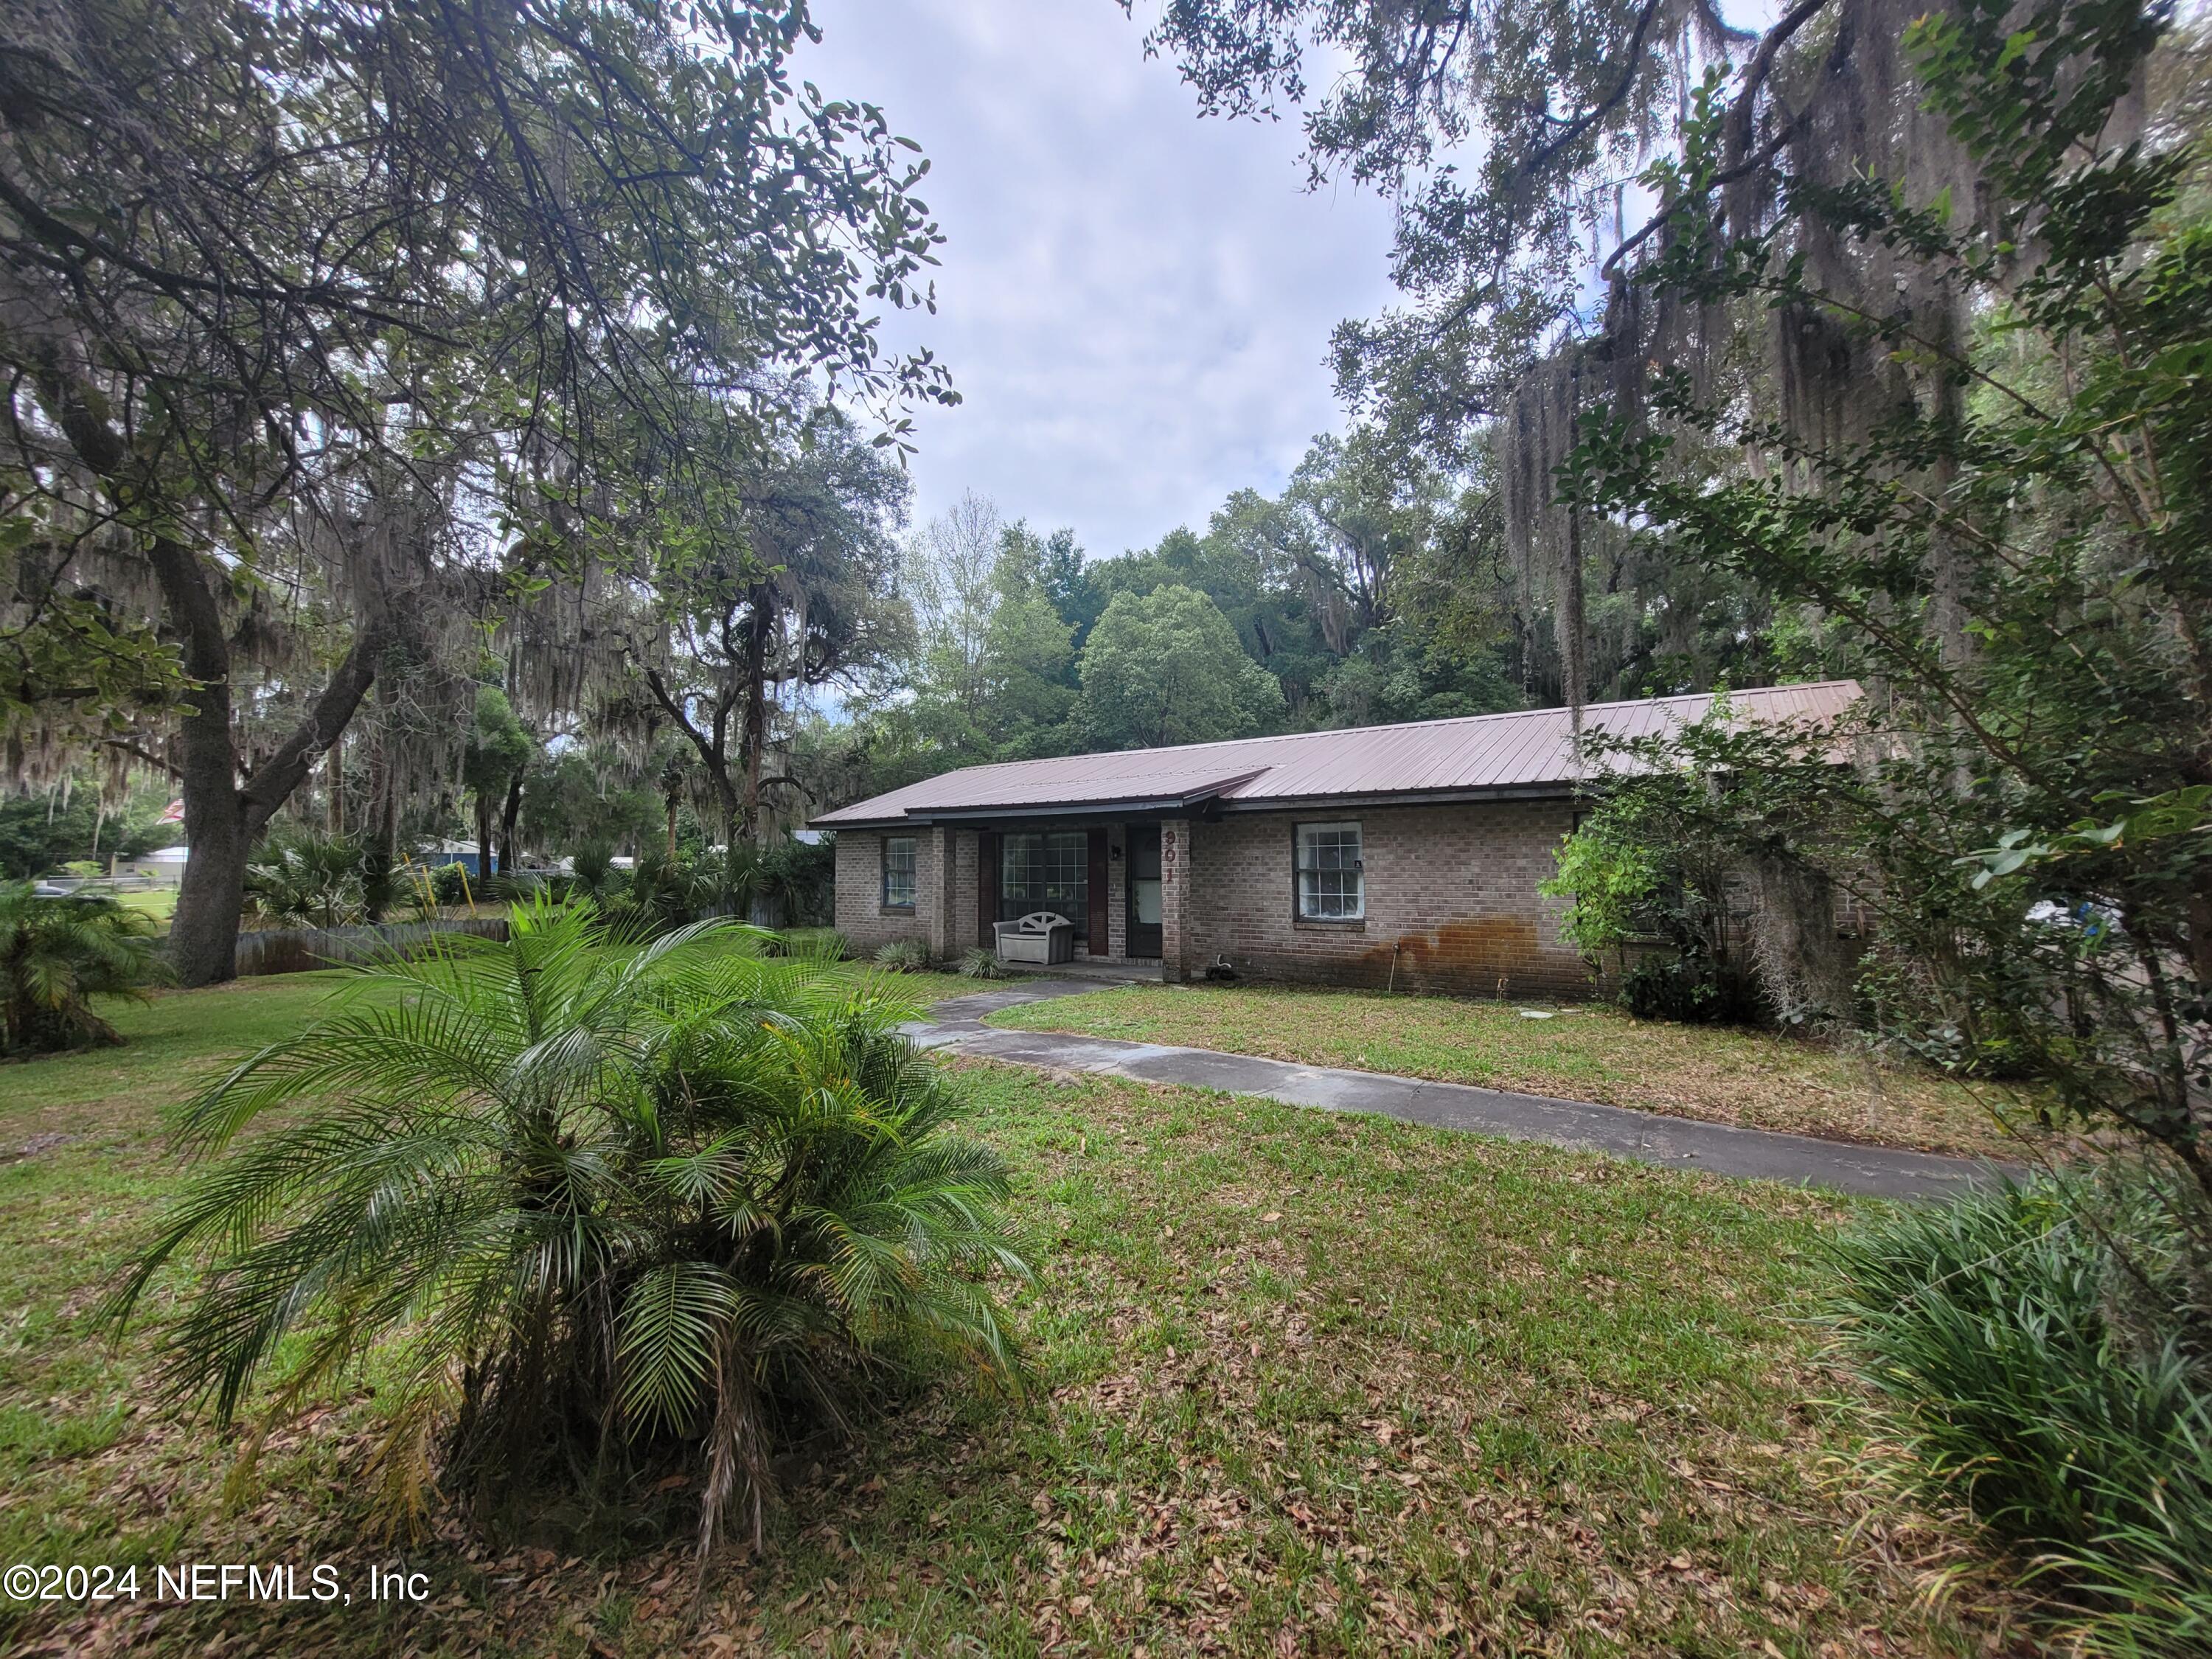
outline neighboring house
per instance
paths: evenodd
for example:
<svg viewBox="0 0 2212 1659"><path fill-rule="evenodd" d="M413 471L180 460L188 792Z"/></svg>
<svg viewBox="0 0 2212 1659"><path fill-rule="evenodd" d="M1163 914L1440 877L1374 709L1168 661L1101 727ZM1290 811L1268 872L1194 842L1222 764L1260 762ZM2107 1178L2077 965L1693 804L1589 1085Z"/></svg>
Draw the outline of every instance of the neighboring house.
<svg viewBox="0 0 2212 1659"><path fill-rule="evenodd" d="M433 869L454 865L459 865L471 880L481 878L482 872L478 869L480 849L477 842L453 839L422 844L415 854L416 860ZM493 862L496 866L498 858L495 853Z"/></svg>
<svg viewBox="0 0 2212 1659"><path fill-rule="evenodd" d="M1563 904L1539 896L1595 763L1578 762L1568 711L1550 709L966 768L814 817L813 828L836 830L836 927L864 953L897 939L921 939L939 957L991 941L993 923L1045 909L1075 923L1078 953L1188 981L1221 962L1246 975L1486 994L1572 994L1588 988L1589 969L1557 931ZM1860 693L1855 682L1840 681L1730 693L1730 709L1744 720L1825 725ZM1700 718L1713 699L1702 695L1588 706L1583 726L1620 738L1662 734Z"/></svg>
<svg viewBox="0 0 2212 1659"><path fill-rule="evenodd" d="M112 860L110 873L116 875L131 875L145 878L158 885L180 885L183 871L189 854L189 848L180 844L151 850L132 858Z"/></svg>

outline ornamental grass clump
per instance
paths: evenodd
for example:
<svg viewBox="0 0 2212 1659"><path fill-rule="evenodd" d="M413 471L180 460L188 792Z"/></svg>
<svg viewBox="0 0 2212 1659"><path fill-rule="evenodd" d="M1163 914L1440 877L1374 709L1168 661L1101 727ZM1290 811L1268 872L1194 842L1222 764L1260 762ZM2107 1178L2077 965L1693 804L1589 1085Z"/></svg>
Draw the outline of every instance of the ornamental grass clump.
<svg viewBox="0 0 2212 1659"><path fill-rule="evenodd" d="M1012 971L1000 959L993 947L975 946L965 950L959 960L957 970L961 975L979 980L995 981L1012 977Z"/></svg>
<svg viewBox="0 0 2212 1659"><path fill-rule="evenodd" d="M228 1422L264 1395L274 1416L307 1403L375 1353L382 1400L372 1463L387 1516L418 1520L433 1481L481 1510L555 1487L617 1504L682 1473L697 1480L702 1554L734 1517L760 1543L778 1447L826 1427L850 1429L885 1382L948 1363L990 1385L1018 1386L1021 1354L993 1282L1028 1273L1004 1213L1009 1175L994 1152L951 1133L959 1086L896 1031L912 1010L836 979L818 957L766 957L756 931L722 921L678 929L636 948L608 949L587 905L514 908L505 942L442 936L430 953L356 972L350 997L309 1030L253 1055L181 1108L175 1139L200 1169L109 1308L126 1320L166 1266L197 1267L164 1333L167 1389Z"/></svg>
<svg viewBox="0 0 2212 1659"><path fill-rule="evenodd" d="M1843 1356L1887 1404L1897 1449L1888 1470L1923 1502L1967 1511L2020 1552L2024 1581L2050 1597L2073 1652L2118 1655L2202 1653L2212 1647L2212 1356L2205 1239L2193 1188L2138 1167L2098 1180L1999 1187L1950 1203L1886 1212L1840 1240L1831 1313Z"/></svg>
<svg viewBox="0 0 2212 1659"><path fill-rule="evenodd" d="M881 947L874 956L877 965L891 973L920 973L928 971L933 963L928 945L921 940L910 939L894 941Z"/></svg>

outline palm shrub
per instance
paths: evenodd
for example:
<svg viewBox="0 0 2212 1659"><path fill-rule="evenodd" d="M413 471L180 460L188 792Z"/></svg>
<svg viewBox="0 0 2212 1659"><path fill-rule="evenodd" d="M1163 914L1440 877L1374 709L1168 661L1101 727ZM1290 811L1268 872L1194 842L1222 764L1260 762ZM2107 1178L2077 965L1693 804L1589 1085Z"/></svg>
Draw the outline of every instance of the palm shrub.
<svg viewBox="0 0 2212 1659"><path fill-rule="evenodd" d="M653 851L639 858L619 900L606 905L602 914L605 931L611 938L635 941L686 925L698 917L702 909L718 909L716 884L712 876L688 863Z"/></svg>
<svg viewBox="0 0 2212 1659"><path fill-rule="evenodd" d="M306 927L329 928L360 923L368 913L370 896L363 877L363 851L359 842L347 836L322 836L299 833L272 835L258 848L246 866L246 892L258 913L271 920Z"/></svg>
<svg viewBox="0 0 2212 1659"><path fill-rule="evenodd" d="M152 920L106 897L40 898L30 882L0 884L0 994L4 994L4 1020L0 1022L0 1054L15 1056L114 1044L122 1040L112 1026L94 1012L90 1000L96 995L143 996L143 988L162 974Z"/></svg>
<svg viewBox="0 0 2212 1659"><path fill-rule="evenodd" d="M1896 1470L1923 1500L1962 1508L2032 1556L2031 1574L2072 1608L2074 1650L2112 1654L2203 1652L2212 1643L2212 1345L2208 1345L2204 1231L2190 1221L2187 1191L2137 1166L2092 1185L2006 1184L1946 1205L1885 1212L1844 1237L1835 1248L1839 1275L1830 1310L1843 1354L1893 1411L1902 1451Z"/></svg>
<svg viewBox="0 0 2212 1659"><path fill-rule="evenodd" d="M778 911L786 927L825 923L833 919L835 906L835 847L828 841L810 843L787 837L768 848L762 857L761 891Z"/></svg>
<svg viewBox="0 0 2212 1659"><path fill-rule="evenodd" d="M813 956L824 962L837 963L852 957L851 945L844 934L830 927L778 929L771 934L766 947L770 952Z"/></svg>
<svg viewBox="0 0 2212 1659"><path fill-rule="evenodd" d="M577 848L571 860L573 891L583 896L602 902L612 896L622 885L622 873L612 866L613 848L605 842L594 842Z"/></svg>
<svg viewBox="0 0 2212 1659"><path fill-rule="evenodd" d="M483 1504L558 1481L603 1496L674 1466L702 1477L701 1549L738 1512L758 1542L777 1444L828 1422L848 1424L871 1384L948 1358L993 1382L1018 1382L1018 1346L988 1280L1026 1271L1003 1216L1008 1173L994 1152L950 1133L958 1085L896 1031L911 1010L836 981L817 959L762 956L753 931L723 921L694 925L628 950L605 947L586 903L515 907L505 942L443 936L427 954L366 967L328 1018L251 1057L180 1109L175 1138L200 1170L108 1310L125 1321L166 1265L185 1259L200 1269L165 1337L167 1388L231 1419L268 1378L278 1412L322 1391L374 1350L396 1377L374 1455L386 1512L416 1516L433 1477Z"/></svg>

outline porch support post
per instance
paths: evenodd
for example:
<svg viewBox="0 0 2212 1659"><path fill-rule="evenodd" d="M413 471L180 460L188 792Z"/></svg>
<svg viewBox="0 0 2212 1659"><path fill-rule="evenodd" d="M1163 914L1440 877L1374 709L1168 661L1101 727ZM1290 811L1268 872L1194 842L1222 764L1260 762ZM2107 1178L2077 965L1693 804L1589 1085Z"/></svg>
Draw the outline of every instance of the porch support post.
<svg viewBox="0 0 2212 1659"><path fill-rule="evenodd" d="M1191 979L1194 966L1189 939L1189 924L1192 915L1189 881L1192 870L1192 821L1186 819L1167 819L1161 825L1161 878L1162 978L1168 982L1184 982Z"/></svg>
<svg viewBox="0 0 2212 1659"><path fill-rule="evenodd" d="M954 915L955 876L955 831L939 824L930 829L930 881L918 896L925 911L924 922L931 956L941 961L957 954L959 948Z"/></svg>

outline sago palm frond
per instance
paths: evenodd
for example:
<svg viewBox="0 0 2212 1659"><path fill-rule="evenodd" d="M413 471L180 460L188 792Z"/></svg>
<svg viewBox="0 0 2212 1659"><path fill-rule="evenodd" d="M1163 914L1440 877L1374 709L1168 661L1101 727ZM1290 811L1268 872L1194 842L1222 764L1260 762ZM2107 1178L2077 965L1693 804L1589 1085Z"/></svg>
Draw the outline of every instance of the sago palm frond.
<svg viewBox="0 0 2212 1659"><path fill-rule="evenodd" d="M606 1423L641 1456L685 1445L707 1473L702 1541L736 1504L759 1527L778 1425L811 1415L842 1423L852 1377L930 1351L1018 1384L1020 1350L986 1281L1028 1271L1003 1216L1009 1177L994 1153L947 1133L960 1094L896 1030L912 1008L855 989L823 959L765 955L758 932L725 921L676 929L639 946L611 946L586 904L558 908L542 897L512 909L504 942L443 936L421 954L365 965L311 1027L245 1060L178 1110L176 1141L199 1168L108 1309L127 1318L168 1265L190 1261L203 1271L167 1330L167 1386L230 1417L285 1365L277 1403L302 1399L382 1345L403 1377L376 1458L390 1507L417 1514L438 1436L449 1468L478 1486L508 1486L541 1473L507 1461L588 1431L592 1447L544 1465L562 1470L601 1455Z"/></svg>

